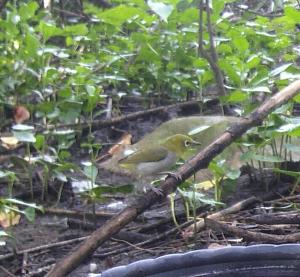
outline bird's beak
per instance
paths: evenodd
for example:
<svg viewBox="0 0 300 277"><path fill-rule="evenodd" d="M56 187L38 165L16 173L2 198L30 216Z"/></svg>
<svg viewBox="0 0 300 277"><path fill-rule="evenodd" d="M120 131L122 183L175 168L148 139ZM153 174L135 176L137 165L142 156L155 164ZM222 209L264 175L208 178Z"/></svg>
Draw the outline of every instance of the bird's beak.
<svg viewBox="0 0 300 277"><path fill-rule="evenodd" d="M197 141L193 140L192 139L191 144L192 146L201 145L201 143Z"/></svg>
<svg viewBox="0 0 300 277"><path fill-rule="evenodd" d="M190 149L193 150L197 149L198 147L197 146L201 145L201 143L197 141L193 140L191 141L190 142L190 147L191 145Z"/></svg>

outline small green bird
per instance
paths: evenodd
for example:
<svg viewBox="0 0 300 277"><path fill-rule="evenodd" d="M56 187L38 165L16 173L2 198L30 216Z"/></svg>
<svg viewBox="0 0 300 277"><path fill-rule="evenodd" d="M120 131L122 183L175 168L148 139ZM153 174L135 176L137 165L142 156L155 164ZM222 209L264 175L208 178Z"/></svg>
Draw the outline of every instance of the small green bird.
<svg viewBox="0 0 300 277"><path fill-rule="evenodd" d="M119 165L135 173L141 177L148 176L152 176L166 171L170 169L178 160L183 155L186 150L191 149L193 145L199 145L200 143L194 140L190 137L186 135L180 134L175 134L165 139L158 144L150 145L134 152L119 161Z"/></svg>

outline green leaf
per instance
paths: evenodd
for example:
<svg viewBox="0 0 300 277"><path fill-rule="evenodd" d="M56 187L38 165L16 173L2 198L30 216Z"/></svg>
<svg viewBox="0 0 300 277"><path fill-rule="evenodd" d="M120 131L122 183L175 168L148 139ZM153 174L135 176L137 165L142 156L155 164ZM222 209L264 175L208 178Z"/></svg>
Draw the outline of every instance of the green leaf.
<svg viewBox="0 0 300 277"><path fill-rule="evenodd" d="M270 155L266 155L254 154L252 157L252 159L257 160L262 162L279 163L286 161L282 158L277 156Z"/></svg>
<svg viewBox="0 0 300 277"><path fill-rule="evenodd" d="M89 165L84 166L84 172L87 177L94 183L95 183L97 175L98 175L98 170L96 166L95 168L95 166L91 164Z"/></svg>
<svg viewBox="0 0 300 277"><path fill-rule="evenodd" d="M63 30L66 33L63 35L67 36L69 35L78 36L83 36L87 34L88 34L88 29L86 25L87 24L76 24L74 25L70 25L65 27Z"/></svg>
<svg viewBox="0 0 300 277"><path fill-rule="evenodd" d="M274 77L278 75L282 72L283 72L290 67L293 63L286 63L288 64L284 64L272 70L269 74L270 77Z"/></svg>
<svg viewBox="0 0 300 277"><path fill-rule="evenodd" d="M109 9L108 9L103 12L97 14L100 18L100 19L106 22L118 27L120 26L128 20L134 17L136 17L141 16L142 18L147 15L140 9L126 5L119 5L119 6Z"/></svg>
<svg viewBox="0 0 300 277"><path fill-rule="evenodd" d="M225 98L228 103L239 103L247 100L248 98L248 97L247 93L240 91L235 91L231 93Z"/></svg>
<svg viewBox="0 0 300 277"><path fill-rule="evenodd" d="M245 53L249 48L249 44L246 38L239 36L241 37L235 37L232 42L233 42L233 44L236 48L237 49L238 49L240 53Z"/></svg>
<svg viewBox="0 0 300 277"><path fill-rule="evenodd" d="M24 211L24 213L26 217L30 222L34 222L36 214L35 208L31 207L27 207Z"/></svg>
<svg viewBox="0 0 300 277"><path fill-rule="evenodd" d="M300 93L298 93L293 99L296 103L300 103Z"/></svg>
<svg viewBox="0 0 300 277"><path fill-rule="evenodd" d="M285 124L276 129L277 132L281 133L285 133L292 134L290 133L297 131L295 132L299 132L300 124L300 123L287 123L289 124Z"/></svg>
<svg viewBox="0 0 300 277"><path fill-rule="evenodd" d="M147 2L152 11L156 13L163 21L167 22L168 17L170 16L173 10L173 6L171 5L165 4L161 2L155 2L151 0L147 0L149 1Z"/></svg>
<svg viewBox="0 0 300 277"><path fill-rule="evenodd" d="M215 199L208 198L205 194L197 192L189 191L185 191L178 188L177 190L178 190L181 195L190 201L190 203L194 204L197 208L202 206L205 205L213 205L211 206L220 205L224 205L224 203L213 200Z"/></svg>
<svg viewBox="0 0 300 277"><path fill-rule="evenodd" d="M230 169L231 170L226 171L226 175L225 173L226 177L227 177L232 180L235 180L239 178L241 174L241 171L238 169L234 170Z"/></svg>
<svg viewBox="0 0 300 277"><path fill-rule="evenodd" d="M55 26L54 24L47 22L41 20L39 24L38 29L42 34L44 38L46 41L50 38L54 36L58 36L63 34L63 30Z"/></svg>
<svg viewBox="0 0 300 277"><path fill-rule="evenodd" d="M23 3L20 8L19 10L19 14L21 18L21 20L25 21L26 20L32 18L35 14L35 13L39 7L39 6L36 1L31 1L27 4Z"/></svg>
<svg viewBox="0 0 300 277"><path fill-rule="evenodd" d="M36 141L35 137L33 133L29 131L13 131L14 136L20 141L22 142L35 143Z"/></svg>
<svg viewBox="0 0 300 277"><path fill-rule="evenodd" d="M9 237L13 239L14 237L11 235L2 230L0 230L0 238L3 237Z"/></svg>
<svg viewBox="0 0 300 277"><path fill-rule="evenodd" d="M248 68L248 69L252 69L256 67L260 64L261 60L259 56L255 55L253 55L249 57L246 63Z"/></svg>
<svg viewBox="0 0 300 277"><path fill-rule="evenodd" d="M220 68L225 72L225 73L233 83L235 86L240 87L241 83L241 79L239 75L237 73L236 69L233 68L231 64L230 65L228 61L222 60L220 58L219 63Z"/></svg>
<svg viewBox="0 0 300 277"><path fill-rule="evenodd" d="M42 150L44 146L45 142L45 136L40 134L38 134L38 136L37 134L35 138L36 140L35 144L34 142L34 147L39 150Z"/></svg>
<svg viewBox="0 0 300 277"><path fill-rule="evenodd" d="M285 16L289 18L290 19L291 19L296 23L294 24L299 23L300 23L300 11L295 8L291 6L288 6L284 8L284 12Z"/></svg>

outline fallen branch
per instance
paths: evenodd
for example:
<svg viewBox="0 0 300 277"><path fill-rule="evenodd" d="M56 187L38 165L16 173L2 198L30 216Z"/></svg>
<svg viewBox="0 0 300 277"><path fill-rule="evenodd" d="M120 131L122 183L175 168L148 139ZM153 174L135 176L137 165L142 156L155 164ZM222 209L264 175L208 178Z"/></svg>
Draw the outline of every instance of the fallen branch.
<svg viewBox="0 0 300 277"><path fill-rule="evenodd" d="M248 198L237 203L225 209L219 211L207 216L207 218L212 219L218 219L227 215L231 214L236 213L246 208L259 202L261 201L256 197L252 196L253 197ZM199 232L199 231L204 229L205 227L205 221L204 219L200 219L197 223L190 226L184 230L185 235L186 234L191 234L195 232Z"/></svg>
<svg viewBox="0 0 300 277"><path fill-rule="evenodd" d="M69 245L67 244L77 243L82 241L89 237L86 236L85 237L81 237L64 241L39 246L23 250L17 251L13 253L3 254L5 255L0 255L0 261L14 257L16 256L14 255L22 255L26 253L30 253L39 251L56 247L60 246Z"/></svg>
<svg viewBox="0 0 300 277"><path fill-rule="evenodd" d="M115 117L110 119L102 120L94 120L90 122L79 123L75 123L59 125L48 125L47 128L37 126L37 131L42 131L46 129L48 130L68 128L74 129L78 129L79 127L82 129L86 129L90 128L91 125L92 129L97 129L115 125L122 122L127 120L131 120L142 117L147 116L168 110L169 109L188 107L190 106L199 105L200 102L196 100L192 100L194 101L189 101L173 104L168 105L166 106L162 106L146 110L135 112L122 116Z"/></svg>
<svg viewBox="0 0 300 277"><path fill-rule="evenodd" d="M242 238L247 241L255 242L272 243L298 243L300 239L300 233L298 232L293 234L283 235L275 235L256 232L250 231L240 228L233 226L231 226L225 223L216 221L208 218L206 218L205 221L205 225L210 228L216 231L219 231L236 236L237 237Z"/></svg>
<svg viewBox="0 0 300 277"><path fill-rule="evenodd" d="M294 213L287 213L281 214L277 213L271 214L265 214L257 215L247 218L247 220L250 220L256 223L261 224L275 225L276 224L295 224L299 225L300 223L300 216L298 213L292 212Z"/></svg>
<svg viewBox="0 0 300 277"><path fill-rule="evenodd" d="M99 211L94 212L96 213L91 213L78 211L65 209L53 208L46 208L44 209L45 213L52 214L59 216L65 216L77 218L92 218L96 217L105 218L110 218L114 216L115 214L115 213Z"/></svg>
<svg viewBox="0 0 300 277"><path fill-rule="evenodd" d="M252 127L260 125L265 117L272 111L292 98L297 95L300 88L300 80L297 80L276 94L266 101L258 108L250 114L248 118L241 119L240 122L233 125L213 142L188 161L177 170L174 175L171 175L162 182L160 188L162 195L159 195L151 190L145 194L140 196L130 205L110 220L106 222L103 226L92 233L90 237L83 242L76 250L72 250L69 255L64 258L59 262L55 266L47 275L49 277L65 276L72 271L110 237L121 230L122 228L155 203L161 200L176 189L179 184L193 175L197 171L207 167L210 161L222 152L229 145Z"/></svg>

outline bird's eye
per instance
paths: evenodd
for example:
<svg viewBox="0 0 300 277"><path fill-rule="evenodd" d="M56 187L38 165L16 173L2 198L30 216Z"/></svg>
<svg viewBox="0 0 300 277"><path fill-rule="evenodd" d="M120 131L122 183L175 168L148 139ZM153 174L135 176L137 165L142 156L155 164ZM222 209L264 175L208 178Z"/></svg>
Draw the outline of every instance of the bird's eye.
<svg viewBox="0 0 300 277"><path fill-rule="evenodd" d="M189 147L191 144L191 142L187 140L185 140L184 143L185 147Z"/></svg>

